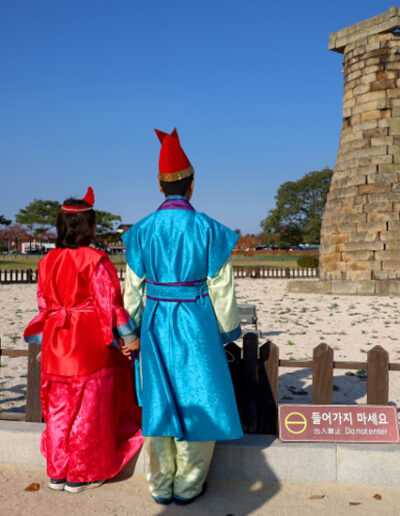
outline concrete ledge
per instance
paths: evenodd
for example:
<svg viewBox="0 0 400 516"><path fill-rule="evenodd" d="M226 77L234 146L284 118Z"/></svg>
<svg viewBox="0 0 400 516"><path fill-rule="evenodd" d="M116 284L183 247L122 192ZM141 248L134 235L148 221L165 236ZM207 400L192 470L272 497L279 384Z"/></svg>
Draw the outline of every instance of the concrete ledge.
<svg viewBox="0 0 400 516"><path fill-rule="evenodd" d="M324 443L281 443L275 436L261 435L247 435L240 440L221 442L217 444L215 453L209 475L210 479L225 481L297 482L301 483L328 482L355 483L363 485L400 486L400 444L346 444ZM39 448L41 434L45 424L7 421L0 421L0 463L33 466L45 466L45 459L41 456ZM133 467L135 474L145 474L147 467L146 454L142 449Z"/></svg>
<svg viewBox="0 0 400 516"><path fill-rule="evenodd" d="M287 291L293 293L325 294L344 295L361 295L384 296L400 296L400 280L324 280L293 280L288 282Z"/></svg>

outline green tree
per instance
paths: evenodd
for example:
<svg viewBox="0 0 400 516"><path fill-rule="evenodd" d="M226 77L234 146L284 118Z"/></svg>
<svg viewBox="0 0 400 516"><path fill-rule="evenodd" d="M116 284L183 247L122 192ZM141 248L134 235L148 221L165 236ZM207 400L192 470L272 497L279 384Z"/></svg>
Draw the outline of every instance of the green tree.
<svg viewBox="0 0 400 516"><path fill-rule="evenodd" d="M60 202L56 201L35 199L23 209L21 209L15 217L17 223L24 225L28 228L31 236L39 236L42 234L47 232L51 227L55 227L57 216L61 208Z"/></svg>
<svg viewBox="0 0 400 516"><path fill-rule="evenodd" d="M279 234L279 241L292 245L304 241L310 244L319 244L322 216L333 173L332 169L326 168L322 170L309 172L297 181L285 182L279 188L275 197L276 205L274 209L270 210L268 216L260 222L265 236L273 234Z"/></svg>
<svg viewBox="0 0 400 516"><path fill-rule="evenodd" d="M8 226L10 225L12 221L8 219L7 219L2 215L0 215L0 225Z"/></svg>
<svg viewBox="0 0 400 516"><path fill-rule="evenodd" d="M95 210L96 214L97 228L97 233L102 234L114 231L116 222L121 222L121 216L110 213L105 211Z"/></svg>

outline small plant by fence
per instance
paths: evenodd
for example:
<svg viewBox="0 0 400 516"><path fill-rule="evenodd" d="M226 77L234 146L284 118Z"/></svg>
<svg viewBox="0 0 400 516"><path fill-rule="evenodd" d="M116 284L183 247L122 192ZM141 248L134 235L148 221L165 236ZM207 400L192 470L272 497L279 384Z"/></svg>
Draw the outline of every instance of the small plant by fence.
<svg viewBox="0 0 400 516"><path fill-rule="evenodd" d="M389 401L389 371L400 371L400 363L389 363L388 352L379 345L369 351L366 362L335 361L333 351L327 344L321 344L313 349L313 360L279 360L279 348L269 341L260 346L256 333L247 333L243 340L243 349L233 342L225 346L240 416L244 433L277 434L277 411L279 395L278 385L279 367L300 368L312 368L312 404L332 404L333 394L333 369L367 370L367 404L386 405ZM0 413L0 419L21 419L32 422L42 422L42 416L40 402L40 363L35 359L40 350L39 344L29 344L28 350L12 350L2 349L0 340L0 356L8 356L12 357L23 356L28 357L26 414L4 412Z"/></svg>
<svg viewBox="0 0 400 516"><path fill-rule="evenodd" d="M318 278L318 268L308 268L270 267L262 266L248 267L234 266L234 275L236 279L245 278L252 278L257 279L262 278L277 279ZM0 284L36 283L38 278L37 270L29 269L21 270L23 269L0 269ZM117 269L119 279L122 281L125 279L125 269Z"/></svg>

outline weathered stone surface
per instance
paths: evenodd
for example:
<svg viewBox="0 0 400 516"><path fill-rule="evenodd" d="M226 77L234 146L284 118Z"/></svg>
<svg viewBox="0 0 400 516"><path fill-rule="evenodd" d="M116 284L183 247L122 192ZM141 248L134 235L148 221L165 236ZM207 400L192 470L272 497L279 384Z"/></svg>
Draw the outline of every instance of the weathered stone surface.
<svg viewBox="0 0 400 516"><path fill-rule="evenodd" d="M386 145L390 146L393 145L393 141L394 137L392 136L383 136L379 137L375 137L371 138L371 142L370 142L372 147L377 146L381 146ZM390 154L390 150L388 150L389 155Z"/></svg>
<svg viewBox="0 0 400 516"><path fill-rule="evenodd" d="M389 279L389 275L387 271L373 271L372 276L373 279L376 280L381 281Z"/></svg>
<svg viewBox="0 0 400 516"><path fill-rule="evenodd" d="M359 295L374 295L376 291L376 281L365 280L363 281L355 281L358 296Z"/></svg>
<svg viewBox="0 0 400 516"><path fill-rule="evenodd" d="M376 128L364 130L362 133L364 139L375 138L383 137L388 135L389 133L389 128L387 127L374 127Z"/></svg>
<svg viewBox="0 0 400 516"><path fill-rule="evenodd" d="M381 213L381 212L377 213L371 212L372 213L368 213L368 222L383 222L398 221L399 219L399 213L393 212L385 212Z"/></svg>
<svg viewBox="0 0 400 516"><path fill-rule="evenodd" d="M357 292L357 287L356 283L352 281L338 280L333 280L331 283L331 293L334 294L356 294Z"/></svg>
<svg viewBox="0 0 400 516"><path fill-rule="evenodd" d="M364 211L367 213L377 213L388 212L392 212L392 207L393 209L392 202L389 200L384 200L380 201L372 201L364 205Z"/></svg>
<svg viewBox="0 0 400 516"><path fill-rule="evenodd" d="M363 241L359 241L357 242L347 242L343 244L343 247L344 251L357 251L361 250L382 251L383 249L383 242L378 241L368 242Z"/></svg>
<svg viewBox="0 0 400 516"><path fill-rule="evenodd" d="M377 282L376 287L376 293L379 295L390 295L399 296L400 294L400 281L392 280L393 281L387 280L389 281L385 281Z"/></svg>
<svg viewBox="0 0 400 516"><path fill-rule="evenodd" d="M390 191L391 187L391 185L377 184L367 184L363 185L358 186L358 193L362 195L367 194L371 194L382 193Z"/></svg>
<svg viewBox="0 0 400 516"><path fill-rule="evenodd" d="M373 251L348 251L342 253L342 260L345 261L357 262L360 261L370 261L373 257Z"/></svg>
<svg viewBox="0 0 400 516"><path fill-rule="evenodd" d="M373 242L380 241L379 234L378 232L367 232L357 231L349 234L348 235L347 239L342 239L342 242L359 242L363 243L368 242ZM335 235L334 239L337 236Z"/></svg>
<svg viewBox="0 0 400 516"><path fill-rule="evenodd" d="M327 281L315 280L292 280L288 282L288 291L292 293L300 293L323 294L331 294L331 284Z"/></svg>
<svg viewBox="0 0 400 516"><path fill-rule="evenodd" d="M389 118L390 116L390 110L388 109L370 109L372 110L362 112L360 115L360 121L366 121L376 119L385 118Z"/></svg>
<svg viewBox="0 0 400 516"><path fill-rule="evenodd" d="M377 232L386 231L387 227L386 222L367 222L365 223L359 223L358 222L357 227L359 231L366 231Z"/></svg>
<svg viewBox="0 0 400 516"><path fill-rule="evenodd" d="M400 239L398 240L393 240L386 242L386 250L400 250ZM400 235L398 235L398 239L400 236ZM400 274L400 271L399 272Z"/></svg>
<svg viewBox="0 0 400 516"><path fill-rule="evenodd" d="M393 271L398 270L399 265L399 261L397 260L387 260L387 259L382 261L382 269L385 271ZM393 250L389 250L388 253L396 253L400 254L400 251Z"/></svg>
<svg viewBox="0 0 400 516"><path fill-rule="evenodd" d="M384 231L380 233L380 239L385 242L387 243L387 242L396 240L400 240L400 234L396 231Z"/></svg>
<svg viewBox="0 0 400 516"><path fill-rule="evenodd" d="M387 250L383 251L376 251L375 256L376 260L381 260L385 263L391 261L395 262L396 260L397 264L399 264L400 258L400 251L394 250Z"/></svg>

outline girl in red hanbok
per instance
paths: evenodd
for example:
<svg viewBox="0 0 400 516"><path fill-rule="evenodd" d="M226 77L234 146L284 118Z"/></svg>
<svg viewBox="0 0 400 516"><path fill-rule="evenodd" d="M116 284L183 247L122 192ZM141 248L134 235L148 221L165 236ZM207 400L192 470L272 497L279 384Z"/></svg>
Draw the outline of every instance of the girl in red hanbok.
<svg viewBox="0 0 400 516"><path fill-rule="evenodd" d="M119 345L121 338L132 347L140 348L136 325L123 307L119 282L115 268L105 253L89 247L95 236L96 225L93 190L89 187L88 192L83 200L66 199L57 220L57 248L48 253L40 262L37 294L39 313L26 328L24 335L26 342L41 342L41 405L46 428L41 438L41 451L47 460L47 472L50 478L49 488L76 493L88 488L100 486L105 480L115 476L140 449L143 440L140 428L141 413L133 399L132 374L129 359L121 353Z"/></svg>

